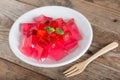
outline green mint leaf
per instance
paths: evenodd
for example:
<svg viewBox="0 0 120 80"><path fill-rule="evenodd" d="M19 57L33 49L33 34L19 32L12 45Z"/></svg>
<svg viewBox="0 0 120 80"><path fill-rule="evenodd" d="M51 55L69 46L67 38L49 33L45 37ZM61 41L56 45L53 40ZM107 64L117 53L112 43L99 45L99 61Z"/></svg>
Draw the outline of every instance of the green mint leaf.
<svg viewBox="0 0 120 80"><path fill-rule="evenodd" d="M48 26L43 29L47 30L50 34L51 33L55 31L55 29L49 26Z"/></svg>
<svg viewBox="0 0 120 80"><path fill-rule="evenodd" d="M59 34L63 35L64 33L64 31L60 28L56 28L56 33Z"/></svg>

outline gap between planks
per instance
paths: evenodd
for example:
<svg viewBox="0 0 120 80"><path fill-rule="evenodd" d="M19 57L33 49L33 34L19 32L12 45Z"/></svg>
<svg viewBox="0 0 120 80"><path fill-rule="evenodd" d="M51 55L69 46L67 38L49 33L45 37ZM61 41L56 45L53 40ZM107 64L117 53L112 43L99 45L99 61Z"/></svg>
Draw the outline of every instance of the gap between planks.
<svg viewBox="0 0 120 80"><path fill-rule="evenodd" d="M15 0L21 3L25 4L36 7L40 7L40 4L39 6L35 4L24 1L20 0ZM28 0L31 2L33 1ZM36 0L34 0L34 1L35 1Z"/></svg>
<svg viewBox="0 0 120 80"><path fill-rule="evenodd" d="M88 1L88 2L96 4L100 6L101 6L115 10L120 12L120 0L85 0L83 1Z"/></svg>

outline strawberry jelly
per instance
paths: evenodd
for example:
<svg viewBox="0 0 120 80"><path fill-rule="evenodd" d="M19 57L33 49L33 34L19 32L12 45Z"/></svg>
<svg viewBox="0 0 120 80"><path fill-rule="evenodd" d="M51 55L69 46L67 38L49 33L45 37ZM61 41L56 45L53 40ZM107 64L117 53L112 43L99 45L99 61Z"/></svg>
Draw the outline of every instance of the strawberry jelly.
<svg viewBox="0 0 120 80"><path fill-rule="evenodd" d="M32 55L34 51L34 53L38 51L35 49L35 46L38 44L36 42L37 40L36 36L31 36L29 37L25 37L23 41L21 50L24 54L28 56L32 56Z"/></svg>
<svg viewBox="0 0 120 80"><path fill-rule="evenodd" d="M77 27L77 26L74 21L74 19L70 19L67 23L67 29L71 32L73 37L77 40L81 40L82 38L81 34Z"/></svg>
<svg viewBox="0 0 120 80"><path fill-rule="evenodd" d="M64 45L59 42L56 42L56 44L54 44L50 47L49 52L49 57L52 58L52 59L57 61L61 59L67 55L67 51L64 49Z"/></svg>
<svg viewBox="0 0 120 80"><path fill-rule="evenodd" d="M43 23L47 21L51 21L53 19L51 17L43 16L45 15L41 15L39 16L34 18L35 23L36 22L39 22Z"/></svg>
<svg viewBox="0 0 120 80"><path fill-rule="evenodd" d="M37 24L35 23L22 23L21 26L21 31L23 34L24 35L28 37L28 35L29 37L32 30L37 30Z"/></svg>
<svg viewBox="0 0 120 80"><path fill-rule="evenodd" d="M21 31L24 36L23 42L20 48L20 51L25 55L29 57L31 57L38 61L43 61L49 58L53 60L58 61L62 59L66 56L71 52L75 50L78 45L78 41L82 39L81 33L79 31L76 24L75 25L74 19L69 19L67 22L62 19L64 18L60 18L54 19L53 18L42 15L39 16L34 18L34 22L30 23L22 23L21 26Z"/></svg>
<svg viewBox="0 0 120 80"><path fill-rule="evenodd" d="M36 36L32 35L32 36L24 38L22 46L20 50L22 51L20 52L22 52L27 56L32 57L37 60L39 61L39 60L43 61L42 60L46 59L47 55L48 57L47 51L44 46L39 44L37 40L38 38Z"/></svg>

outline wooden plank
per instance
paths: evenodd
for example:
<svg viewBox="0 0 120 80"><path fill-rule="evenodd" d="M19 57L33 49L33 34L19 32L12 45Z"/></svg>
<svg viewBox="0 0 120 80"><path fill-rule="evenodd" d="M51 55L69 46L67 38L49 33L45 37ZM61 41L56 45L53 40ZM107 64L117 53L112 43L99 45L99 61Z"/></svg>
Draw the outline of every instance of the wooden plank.
<svg viewBox="0 0 120 80"><path fill-rule="evenodd" d="M43 6L47 6L54 5L63 6L72 7L72 5L70 4L72 4L70 0L47 0L49 1L43 0L34 0L36 1L32 0L31 1L29 0L16 0L23 3L25 3L30 4L31 6L31 4L37 7Z"/></svg>
<svg viewBox="0 0 120 80"><path fill-rule="evenodd" d="M0 60L0 80L53 80L49 78L45 76L44 76L32 71L19 66L5 60L1 59Z"/></svg>
<svg viewBox="0 0 120 80"><path fill-rule="evenodd" d="M97 4L101 6L107 7L112 9L120 11L120 0L84 0L87 1Z"/></svg>
<svg viewBox="0 0 120 80"><path fill-rule="evenodd" d="M44 6L44 1L40 0L16 0L19 2L30 5L37 7Z"/></svg>
<svg viewBox="0 0 120 80"><path fill-rule="evenodd" d="M85 15L90 21L92 24L93 25L99 27L101 27L103 30L105 30L103 29L108 30L115 33L120 33L119 30L120 26L119 28L120 22L120 12L116 11L112 9L110 9L96 5L97 4L86 2L87 1L76 0L78 1L73 1L72 3L74 7L73 8L79 11ZM114 21L116 18L117 22L114 22Z"/></svg>
<svg viewBox="0 0 120 80"><path fill-rule="evenodd" d="M0 29L10 29L10 26L12 26L13 22L11 19L6 16L2 14L0 14Z"/></svg>
<svg viewBox="0 0 120 80"><path fill-rule="evenodd" d="M17 1L13 0L9 1L10 0L3 0L5 1L1 0L0 3L1 4L0 7L0 13L2 13L7 16L12 20L14 21L21 15L30 10L36 8L34 6L21 3ZM4 6L4 7L3 8L3 6Z"/></svg>

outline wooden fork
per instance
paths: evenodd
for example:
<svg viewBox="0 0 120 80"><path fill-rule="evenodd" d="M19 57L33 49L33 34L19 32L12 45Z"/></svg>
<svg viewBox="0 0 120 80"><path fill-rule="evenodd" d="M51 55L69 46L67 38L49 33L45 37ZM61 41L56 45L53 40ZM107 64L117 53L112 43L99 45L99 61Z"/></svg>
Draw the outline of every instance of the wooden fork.
<svg viewBox="0 0 120 80"><path fill-rule="evenodd" d="M91 57L84 61L76 64L74 65L64 72L63 73L66 77L70 77L78 74L84 71L84 70L88 64L98 57L102 55L115 48L118 47L118 43L117 42L113 42L103 48L97 52Z"/></svg>

